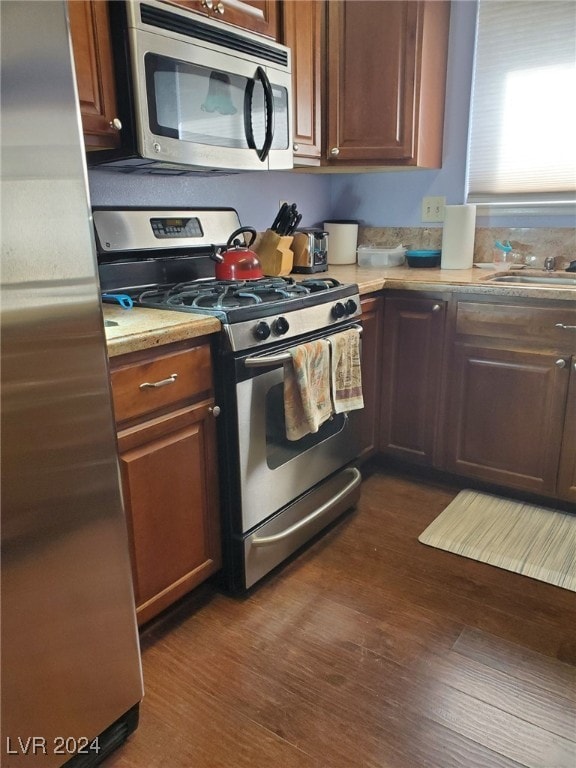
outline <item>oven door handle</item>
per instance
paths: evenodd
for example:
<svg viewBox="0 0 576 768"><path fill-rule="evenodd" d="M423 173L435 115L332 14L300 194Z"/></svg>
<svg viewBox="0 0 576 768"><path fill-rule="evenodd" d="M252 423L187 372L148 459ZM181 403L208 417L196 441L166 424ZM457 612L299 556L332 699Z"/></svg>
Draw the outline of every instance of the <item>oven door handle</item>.
<svg viewBox="0 0 576 768"><path fill-rule="evenodd" d="M256 357L249 357L243 362L247 368L264 367L276 364L280 364L291 360L291 356L289 352L285 352L280 354Z"/></svg>
<svg viewBox="0 0 576 768"><path fill-rule="evenodd" d="M246 358L244 362L245 366L248 368L264 367L272 365L282 364L291 360L291 354L288 352L284 352L276 355L266 355ZM357 330L361 335L363 329L361 325L355 324L346 329L347 330L350 328Z"/></svg>
<svg viewBox="0 0 576 768"><path fill-rule="evenodd" d="M353 467L348 467L343 471L352 475L351 481L342 489L312 513L306 517L279 533L263 537L254 536L251 540L252 546L265 546L274 544L286 539L299 530L305 527L310 523L320 517L327 512L360 484L362 479L361 474L357 468Z"/></svg>

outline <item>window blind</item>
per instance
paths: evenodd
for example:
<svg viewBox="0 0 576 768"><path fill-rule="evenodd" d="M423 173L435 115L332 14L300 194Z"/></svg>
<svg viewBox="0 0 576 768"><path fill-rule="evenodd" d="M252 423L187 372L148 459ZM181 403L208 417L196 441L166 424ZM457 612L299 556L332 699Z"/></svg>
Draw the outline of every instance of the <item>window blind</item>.
<svg viewBox="0 0 576 768"><path fill-rule="evenodd" d="M467 184L469 202L494 205L567 204L576 202L576 3L572 0L479 0L477 33L469 134Z"/></svg>

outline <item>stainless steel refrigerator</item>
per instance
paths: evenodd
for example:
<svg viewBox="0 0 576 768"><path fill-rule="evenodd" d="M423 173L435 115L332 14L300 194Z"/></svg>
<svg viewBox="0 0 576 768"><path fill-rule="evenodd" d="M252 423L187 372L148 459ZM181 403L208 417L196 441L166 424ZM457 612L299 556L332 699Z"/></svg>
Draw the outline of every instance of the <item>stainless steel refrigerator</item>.
<svg viewBox="0 0 576 768"><path fill-rule="evenodd" d="M2 661L1 694L2 729L0 763L5 768L61 766L80 752L74 765L93 765L136 726L142 683L125 520L123 511L86 171L65 1L1 0L0 5L1 39L1 398L1 561Z"/></svg>

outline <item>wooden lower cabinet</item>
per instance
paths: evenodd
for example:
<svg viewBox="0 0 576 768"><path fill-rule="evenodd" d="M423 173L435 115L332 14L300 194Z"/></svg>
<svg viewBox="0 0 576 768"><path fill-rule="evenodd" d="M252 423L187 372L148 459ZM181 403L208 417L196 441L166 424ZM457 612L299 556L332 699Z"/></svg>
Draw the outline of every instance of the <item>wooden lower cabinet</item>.
<svg viewBox="0 0 576 768"><path fill-rule="evenodd" d="M448 410L448 470L482 480L546 495L554 495L564 426L564 416L568 378L566 371L556 366L557 355L553 353L496 349L456 343L451 371L452 385Z"/></svg>
<svg viewBox="0 0 576 768"><path fill-rule="evenodd" d="M435 463L437 439L440 422L439 413L444 343L444 332L447 303L440 297L429 296L413 297L393 297L389 295L385 299L383 331L380 449L383 453L424 465L431 465Z"/></svg>
<svg viewBox="0 0 576 768"><path fill-rule="evenodd" d="M214 420L210 412L210 403L204 403L123 432L119 436L119 453L126 511L131 538L134 585L139 623L143 623L203 581L220 567L220 548L215 487L210 468L215 466Z"/></svg>
<svg viewBox="0 0 576 768"><path fill-rule="evenodd" d="M159 355L158 350L148 356L114 360L112 364L112 386L118 426L118 444L123 493L128 527L138 623L143 624L217 571L221 565L221 555L215 421L209 350L208 345ZM162 386L155 388L150 385L159 382ZM149 386L141 389L143 381ZM173 376L174 382L166 383Z"/></svg>
<svg viewBox="0 0 576 768"><path fill-rule="evenodd" d="M383 311L383 299L379 296L372 297L368 296L361 300L363 329L362 336L362 384L364 403L361 419L361 458L365 459L377 452L378 448L378 427L380 416L381 348L382 317Z"/></svg>
<svg viewBox="0 0 576 768"><path fill-rule="evenodd" d="M572 302L527 300L519 298L469 295L455 300L453 333L450 342L451 349L446 406L446 467L449 471L490 483L569 501L576 500L576 379L573 329L576 325L576 308Z"/></svg>
<svg viewBox="0 0 576 768"><path fill-rule="evenodd" d="M560 469L558 479L558 494L561 499L576 503L576 354L570 360L571 367L565 423L564 436L561 453Z"/></svg>

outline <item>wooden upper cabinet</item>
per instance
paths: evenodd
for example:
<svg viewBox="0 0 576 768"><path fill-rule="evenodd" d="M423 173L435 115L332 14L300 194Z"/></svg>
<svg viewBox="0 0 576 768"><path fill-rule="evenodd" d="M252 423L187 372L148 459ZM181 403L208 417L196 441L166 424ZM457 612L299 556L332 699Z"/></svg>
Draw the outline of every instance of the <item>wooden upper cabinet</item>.
<svg viewBox="0 0 576 768"><path fill-rule="evenodd" d="M325 18L325 0L286 0L281 4L282 12L282 43L291 48L292 54L293 110L294 144L294 161L296 165L318 164L321 156L323 55L323 33Z"/></svg>
<svg viewBox="0 0 576 768"><path fill-rule="evenodd" d="M164 0L171 4L180 6L205 15L277 40L279 36L279 23L278 0Z"/></svg>
<svg viewBox="0 0 576 768"><path fill-rule="evenodd" d="M116 148L120 143L118 124L114 122L117 118L117 109L107 3L100 0L72 0L68 4L73 51L85 145L87 149L105 149Z"/></svg>
<svg viewBox="0 0 576 768"><path fill-rule="evenodd" d="M327 5L328 17L327 130L325 160L330 165L400 165L433 168L441 167L450 3L443 0L372 2L368 0L331 0Z"/></svg>

